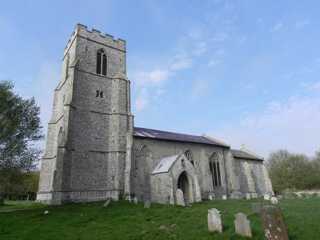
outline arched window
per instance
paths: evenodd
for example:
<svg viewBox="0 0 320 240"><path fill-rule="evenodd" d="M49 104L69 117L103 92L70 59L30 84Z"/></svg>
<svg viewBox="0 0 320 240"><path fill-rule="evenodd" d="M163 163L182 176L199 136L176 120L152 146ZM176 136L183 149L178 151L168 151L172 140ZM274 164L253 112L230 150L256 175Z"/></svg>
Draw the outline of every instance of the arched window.
<svg viewBox="0 0 320 240"><path fill-rule="evenodd" d="M221 176L220 172L219 155L217 153L213 153L210 158L209 161L209 165L210 171L212 178L213 185L214 187L218 187L221 186Z"/></svg>
<svg viewBox="0 0 320 240"><path fill-rule="evenodd" d="M96 73L102 75L106 76L107 74L107 58L105 53L103 49L100 49L99 51L98 49L97 56Z"/></svg>
<svg viewBox="0 0 320 240"><path fill-rule="evenodd" d="M192 163L193 166L194 164L194 162L192 152L190 150L186 150L185 153L186 158Z"/></svg>

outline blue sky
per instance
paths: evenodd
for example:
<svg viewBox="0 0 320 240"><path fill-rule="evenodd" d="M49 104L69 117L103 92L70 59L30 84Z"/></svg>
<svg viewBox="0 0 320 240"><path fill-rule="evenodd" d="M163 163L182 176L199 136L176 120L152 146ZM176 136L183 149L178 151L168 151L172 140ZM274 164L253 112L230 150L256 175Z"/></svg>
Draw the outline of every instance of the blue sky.
<svg viewBox="0 0 320 240"><path fill-rule="evenodd" d="M127 40L127 58L128 76L132 83L132 106L135 117L135 125L145 127L196 134L208 134L223 140L237 148L244 144L248 148L266 157L270 151L282 148L311 155L320 147L320 48L319 44L320 34L320 1L258 1L240 0L228 1L222 0L200 1L119 1L11 1L2 1L0 11L0 79L14 81L17 92L26 97L34 96L41 108L42 123L45 128L51 114L53 90L59 81L62 52L75 24L79 22L102 31Z"/></svg>

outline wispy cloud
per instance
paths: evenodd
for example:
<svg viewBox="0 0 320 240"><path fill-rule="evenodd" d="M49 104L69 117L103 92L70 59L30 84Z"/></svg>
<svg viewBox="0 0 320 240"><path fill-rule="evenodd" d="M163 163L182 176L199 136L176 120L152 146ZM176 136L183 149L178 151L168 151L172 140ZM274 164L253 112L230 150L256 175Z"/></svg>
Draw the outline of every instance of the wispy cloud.
<svg viewBox="0 0 320 240"><path fill-rule="evenodd" d="M239 147L244 143L250 148L262 154L267 157L270 152L280 148L284 148L294 152L302 152L312 155L314 151L320 148L319 138L320 132L320 97L292 97L283 102L271 102L267 104L265 109L256 113L249 113L246 118L239 119L239 123L232 126L226 126L215 133L220 135L235 147Z"/></svg>
<svg viewBox="0 0 320 240"><path fill-rule="evenodd" d="M283 22L277 22L276 24L272 26L271 30L270 30L272 33L280 31L282 28L283 30L284 25Z"/></svg>

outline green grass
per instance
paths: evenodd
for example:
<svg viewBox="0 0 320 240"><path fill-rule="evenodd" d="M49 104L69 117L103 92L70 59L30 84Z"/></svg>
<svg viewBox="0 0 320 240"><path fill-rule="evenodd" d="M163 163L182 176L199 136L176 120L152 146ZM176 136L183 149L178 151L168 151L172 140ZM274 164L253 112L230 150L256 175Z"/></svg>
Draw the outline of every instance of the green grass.
<svg viewBox="0 0 320 240"><path fill-rule="evenodd" d="M33 201L10 201L6 200L4 205L0 205L0 213L3 212L9 212L17 210L21 210L32 209L45 207L41 204Z"/></svg>
<svg viewBox="0 0 320 240"><path fill-rule="evenodd" d="M102 207L103 203L79 204L71 204L53 207L29 204L23 206L27 210L4 213L0 213L0 239L44 239L74 239L78 240L86 239L90 240L101 239L140 239L185 239L246 239L234 235L234 214L241 211L249 216L253 233L253 239L264 239L259 216L252 213L250 204L258 200L226 200L228 201L218 200L215 201L199 203L187 208L175 207L155 204L149 209L144 209L141 204L136 205L125 202L113 202L106 208ZM283 211L291 240L300 240L320 239L320 198L303 199L282 200L280 206ZM210 234L207 230L207 210L214 207L221 211L224 228L223 234ZM43 214L45 210L49 211L48 215ZM0 210L8 207L8 206L0 207Z"/></svg>

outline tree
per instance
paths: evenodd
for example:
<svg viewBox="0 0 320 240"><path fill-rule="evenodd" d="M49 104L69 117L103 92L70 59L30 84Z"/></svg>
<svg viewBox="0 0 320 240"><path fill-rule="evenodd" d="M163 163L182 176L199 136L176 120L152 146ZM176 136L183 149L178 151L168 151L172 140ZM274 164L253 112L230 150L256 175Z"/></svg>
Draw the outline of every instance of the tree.
<svg viewBox="0 0 320 240"><path fill-rule="evenodd" d="M7 81L1 81L0 84L0 181L0 193L5 192L16 186L16 190L19 186L19 174L34 169L38 160L39 160L40 152L34 145L35 141L41 140L43 136L42 134L39 115L40 111L39 107L35 103L34 98L28 99L24 99L13 92L13 84Z"/></svg>
<svg viewBox="0 0 320 240"><path fill-rule="evenodd" d="M273 186L275 192L280 192L286 189L312 189L320 187L320 161L316 160L318 155L316 153L316 158L313 160L302 154L292 154L285 150L279 150L270 154L268 163L269 173Z"/></svg>

